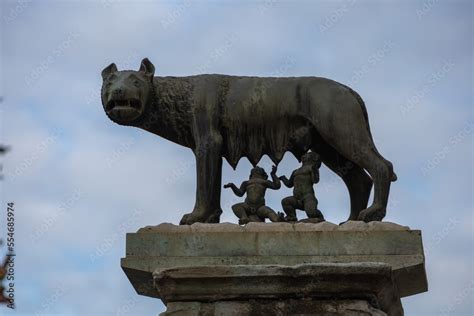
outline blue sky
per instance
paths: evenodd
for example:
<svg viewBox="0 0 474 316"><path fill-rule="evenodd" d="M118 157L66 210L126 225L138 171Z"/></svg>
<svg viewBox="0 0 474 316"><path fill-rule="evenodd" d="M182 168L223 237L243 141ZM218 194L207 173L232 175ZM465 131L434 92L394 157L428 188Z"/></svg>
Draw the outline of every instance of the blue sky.
<svg viewBox="0 0 474 316"><path fill-rule="evenodd" d="M91 1L7 1L1 3L1 105L1 142L13 145L13 150L3 158L5 180L0 184L3 210L7 202L14 201L16 208L16 285L17 315L155 315L165 309L159 300L136 295L121 269L119 259L124 256L124 231L133 232L142 226L177 221L193 207L195 187L194 160L191 151L146 132L113 124L105 115L100 102L101 70L113 61L121 69L138 69L141 59L147 56L154 63L157 75L189 75L203 73L268 76L319 76L333 79L353 87L365 100L372 130L378 150L393 163L399 180L393 184L387 220L423 230L429 292L403 299L406 315L471 315L473 311L473 156L473 48L472 1L419 1L214 1L148 2L117 0ZM345 185L324 166L316 189L321 209L328 220L337 223L347 218L349 201ZM248 177L250 162L242 160L235 172L225 162L223 181L239 183ZM229 208L234 197L225 190L221 199L224 210L222 221L237 222ZM267 203L276 209L289 191L284 189L268 193ZM279 167L280 173L289 174L298 164L288 153ZM266 156L261 163L269 170L270 162ZM0 227L5 227L6 216L0 216ZM2 307L0 315L14 314Z"/></svg>

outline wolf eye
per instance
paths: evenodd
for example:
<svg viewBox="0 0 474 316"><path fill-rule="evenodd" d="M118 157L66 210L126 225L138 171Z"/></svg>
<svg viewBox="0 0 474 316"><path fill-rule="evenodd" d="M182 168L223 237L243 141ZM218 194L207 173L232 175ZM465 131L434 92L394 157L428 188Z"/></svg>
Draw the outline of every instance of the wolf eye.
<svg viewBox="0 0 474 316"><path fill-rule="evenodd" d="M141 84L139 80L134 80L134 82L133 82L136 87L139 87Z"/></svg>
<svg viewBox="0 0 474 316"><path fill-rule="evenodd" d="M112 85L112 81L111 83L110 81L106 83L105 86L106 87L108 88L109 87Z"/></svg>

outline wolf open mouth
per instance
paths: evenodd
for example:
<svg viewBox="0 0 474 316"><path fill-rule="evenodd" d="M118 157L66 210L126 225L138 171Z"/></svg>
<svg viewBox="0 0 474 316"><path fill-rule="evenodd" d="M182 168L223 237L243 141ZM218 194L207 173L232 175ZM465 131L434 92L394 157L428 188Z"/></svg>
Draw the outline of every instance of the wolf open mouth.
<svg viewBox="0 0 474 316"><path fill-rule="evenodd" d="M114 119L121 121L130 121L135 119L139 117L143 112L143 108L142 103L139 99L121 100L114 99L107 102L105 109L108 115Z"/></svg>

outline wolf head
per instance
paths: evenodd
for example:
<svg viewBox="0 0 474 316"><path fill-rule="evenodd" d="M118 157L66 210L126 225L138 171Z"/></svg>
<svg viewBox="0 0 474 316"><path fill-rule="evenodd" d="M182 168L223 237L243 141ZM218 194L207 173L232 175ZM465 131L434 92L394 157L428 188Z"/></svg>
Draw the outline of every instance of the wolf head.
<svg viewBox="0 0 474 316"><path fill-rule="evenodd" d="M154 65L146 58L141 61L140 69L136 71L127 70L123 71L118 71L116 66L113 62L102 71L103 82L101 95L102 99L102 104L106 113L111 120L122 125L133 125L143 116L152 96L153 90L153 80L155 69Z"/></svg>

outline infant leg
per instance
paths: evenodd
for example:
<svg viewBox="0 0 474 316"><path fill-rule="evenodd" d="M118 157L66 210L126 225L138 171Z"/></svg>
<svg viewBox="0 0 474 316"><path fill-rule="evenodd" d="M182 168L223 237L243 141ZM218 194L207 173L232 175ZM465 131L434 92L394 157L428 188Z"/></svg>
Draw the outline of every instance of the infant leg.
<svg viewBox="0 0 474 316"><path fill-rule="evenodd" d="M281 203L282 203L282 207L286 215L286 221L297 221L296 210L297 209L301 209L303 206L295 197L291 196L284 198Z"/></svg>
<svg viewBox="0 0 474 316"><path fill-rule="evenodd" d="M265 221L265 218L269 218L271 222L278 222L282 221L282 218L273 210L269 207L265 206L261 206L257 211L257 215L264 221Z"/></svg>
<svg viewBox="0 0 474 316"><path fill-rule="evenodd" d="M304 200L304 209L309 219L310 218L319 218L324 220L324 217L320 210L317 209L318 201L313 195L308 195Z"/></svg>
<svg viewBox="0 0 474 316"><path fill-rule="evenodd" d="M238 203L232 206L232 209L234 213L239 219L239 224L242 225L247 224L250 220L247 215L247 213L248 205L245 203Z"/></svg>

